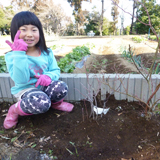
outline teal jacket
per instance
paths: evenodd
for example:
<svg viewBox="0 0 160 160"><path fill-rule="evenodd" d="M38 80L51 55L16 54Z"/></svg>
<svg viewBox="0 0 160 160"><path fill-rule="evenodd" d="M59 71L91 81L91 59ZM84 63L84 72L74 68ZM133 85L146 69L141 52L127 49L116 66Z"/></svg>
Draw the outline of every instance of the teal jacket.
<svg viewBox="0 0 160 160"><path fill-rule="evenodd" d="M35 57L27 55L25 51L12 51L8 52L5 56L5 60L7 65L7 69L8 69L11 79L14 81L15 84L16 85L11 88L11 92L13 95L16 94L22 90L25 89L33 87L35 87L36 81L37 83L37 78L33 77L36 75L40 75L44 74L49 76L50 77L52 81L57 80L59 79L60 73L60 69L57 64L56 60L51 49L49 49L49 56L47 53L43 52L41 52L39 57ZM42 86L38 86L39 89Z"/></svg>

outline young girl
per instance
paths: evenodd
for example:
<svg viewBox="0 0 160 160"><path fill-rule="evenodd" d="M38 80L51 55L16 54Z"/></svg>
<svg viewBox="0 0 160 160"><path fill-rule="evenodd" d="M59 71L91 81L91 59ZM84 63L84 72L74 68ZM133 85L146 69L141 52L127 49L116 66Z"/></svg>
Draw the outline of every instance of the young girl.
<svg viewBox="0 0 160 160"><path fill-rule="evenodd" d="M18 115L22 116L36 114L44 113L48 111L50 107L60 110L70 112L75 107L71 104L63 101L68 91L68 87L63 81L59 81L60 71L55 58L51 49L48 49L46 46L45 40L41 23L35 14L31 12L27 11L22 11L14 16L11 23L11 38L13 42L5 41L10 46L12 50L5 55L5 59L10 76L14 82L15 86L11 88L11 93L17 98L18 102L10 107L7 115L4 121L4 128L8 129L16 125L18 121Z"/></svg>

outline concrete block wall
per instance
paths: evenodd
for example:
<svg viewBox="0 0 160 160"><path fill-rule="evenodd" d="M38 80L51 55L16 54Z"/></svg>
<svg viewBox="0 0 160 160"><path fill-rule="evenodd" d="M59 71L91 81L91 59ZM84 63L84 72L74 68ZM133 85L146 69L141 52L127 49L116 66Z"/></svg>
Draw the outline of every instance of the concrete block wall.
<svg viewBox="0 0 160 160"><path fill-rule="evenodd" d="M89 98L93 96L93 93L97 93L99 90L101 93L101 98L103 101L106 97L106 93L114 94L115 98L118 100L124 100L128 99L128 101L138 101L133 96L137 97L145 101L149 98L148 83L147 85L146 81L141 75L137 74L87 74L89 75L83 74L61 74L60 80L64 81L68 84L69 90L68 94L65 99L65 100L70 101L78 101L80 100ZM16 100L11 94L10 89L14 84L14 83L11 79L8 73L0 73L0 100L1 102L6 101L11 102L15 102ZM160 82L160 75L152 75L152 92L154 91L156 87ZM154 102L160 98L160 88L159 90L153 98Z"/></svg>
<svg viewBox="0 0 160 160"><path fill-rule="evenodd" d="M0 102L6 101L7 102L11 102L11 103L15 101L16 101L16 100L11 93L10 88L15 85L14 84L13 80L10 78L9 74L5 73L0 73Z"/></svg>

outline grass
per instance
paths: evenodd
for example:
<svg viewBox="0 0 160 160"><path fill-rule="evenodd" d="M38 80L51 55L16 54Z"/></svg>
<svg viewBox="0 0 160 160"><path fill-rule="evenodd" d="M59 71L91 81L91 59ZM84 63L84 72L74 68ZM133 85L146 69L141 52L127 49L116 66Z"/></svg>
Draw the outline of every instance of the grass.
<svg viewBox="0 0 160 160"><path fill-rule="evenodd" d="M138 43L139 43L143 42L147 40L146 38L142 37L134 36L136 37L132 37L132 40Z"/></svg>
<svg viewBox="0 0 160 160"><path fill-rule="evenodd" d="M149 39L153 40L157 40L156 36L152 35L153 36L149 36Z"/></svg>

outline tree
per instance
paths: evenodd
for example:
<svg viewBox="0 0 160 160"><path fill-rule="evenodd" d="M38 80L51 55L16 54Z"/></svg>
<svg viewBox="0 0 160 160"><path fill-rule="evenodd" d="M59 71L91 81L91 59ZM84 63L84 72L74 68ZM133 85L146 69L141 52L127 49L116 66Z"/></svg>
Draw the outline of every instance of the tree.
<svg viewBox="0 0 160 160"><path fill-rule="evenodd" d="M71 6L72 7L74 7L74 10L77 12L80 8L81 10L82 1L92 2L92 0L67 0L68 2Z"/></svg>
<svg viewBox="0 0 160 160"><path fill-rule="evenodd" d="M0 9L0 28L4 27L5 25L5 21L4 16L5 18L5 13L3 11L1 7Z"/></svg>
<svg viewBox="0 0 160 160"><path fill-rule="evenodd" d="M73 15L76 15L76 20L75 18L77 25L77 29L79 25L79 24L77 20L76 21L77 17L82 17L81 6L83 1L92 2L92 0L66 0L70 3L71 7L74 7L74 11ZM103 28L103 21L104 7L104 0L102 0L102 11L100 15L99 21L98 24L99 22L98 28L99 26L99 30L100 36L102 36Z"/></svg>
<svg viewBox="0 0 160 160"><path fill-rule="evenodd" d="M92 2L92 0L67 0L71 7L74 7L73 15L74 15L77 28L77 36L79 34L79 30L80 26L82 26L84 23L86 19L85 18L85 13L88 11L83 11L81 7L83 1L90 2Z"/></svg>
<svg viewBox="0 0 160 160"><path fill-rule="evenodd" d="M33 5L35 0L34 1L30 0L13 0L11 1L11 5L12 5L14 10L18 12L25 10L30 10L31 9Z"/></svg>
<svg viewBox="0 0 160 160"><path fill-rule="evenodd" d="M159 32L160 31L160 27L159 29L160 23L160 7L156 2L155 0L142 0L142 3L139 3L138 17L140 21L144 22L142 23L137 20L136 23L136 27L138 31L139 34L144 34L148 33L148 31L150 27L150 26L142 24L144 23L148 24L151 19L152 28L153 26L156 32ZM145 9L142 4L144 4L145 5L146 9ZM148 18L148 15L147 14L149 14L150 15L150 19ZM147 13L146 10L147 8L148 12L149 13Z"/></svg>
<svg viewBox="0 0 160 160"><path fill-rule="evenodd" d="M103 28L103 21L104 7L104 0L102 0L102 9L100 21L100 29L99 27L100 32L100 36L102 36Z"/></svg>
<svg viewBox="0 0 160 160"><path fill-rule="evenodd" d="M110 29L109 31L110 27L110 22L109 21L105 16L103 19L103 35L109 35L110 33Z"/></svg>
<svg viewBox="0 0 160 160"><path fill-rule="evenodd" d="M95 35L99 35L100 31L99 33L99 26L100 16L99 12L98 12L94 9L97 7L93 7L92 10L92 12L90 12L86 15L87 23L85 23L86 28L85 31L87 33L92 30L95 34Z"/></svg>
<svg viewBox="0 0 160 160"><path fill-rule="evenodd" d="M34 12L39 18L40 19L45 30L48 34L54 33L58 34L62 34L64 33L66 29L66 24L67 26L70 22L71 24L71 18L66 16L64 12L63 11L62 7L59 5L55 5L53 1L54 0L12 0L11 3L16 11L19 12L25 10L26 12L26 10Z"/></svg>
<svg viewBox="0 0 160 160"><path fill-rule="evenodd" d="M3 6L0 6L0 29L3 35L4 34L9 34L10 26L11 21L14 14L14 11L12 10L12 6L4 7L3 9Z"/></svg>
<svg viewBox="0 0 160 160"><path fill-rule="evenodd" d="M131 19L132 19L131 24L130 30L130 34L132 34L133 26L134 23L132 22L134 22L135 10L137 7L137 2L133 0L133 14L132 12L133 15Z"/></svg>
<svg viewBox="0 0 160 160"><path fill-rule="evenodd" d="M118 29L116 28L116 25L118 23L118 15L119 15L118 8L117 6L119 4L119 0L114 0L114 3L112 2L112 4L113 6L111 10L111 14L113 18L112 28L113 27L113 33L115 35L116 29ZM117 3L115 4L115 3ZM116 5L117 4L117 5Z"/></svg>
<svg viewBox="0 0 160 160"><path fill-rule="evenodd" d="M86 28L85 31L86 33L90 31L91 29L95 34L96 35L101 35L101 37L103 32L103 35L104 35L103 31L104 32L106 33L106 31L108 32L106 29L106 27L109 28L109 24L107 23L111 23L105 18L104 17L102 22L102 12L101 14L97 11L94 9L96 8L95 5L92 9L92 12L91 12L86 15L87 21L86 25L85 23ZM105 23L102 23L103 22Z"/></svg>
<svg viewBox="0 0 160 160"><path fill-rule="evenodd" d="M129 35L130 32L130 28L132 27L128 26L125 28L125 31L126 35Z"/></svg>
<svg viewBox="0 0 160 160"><path fill-rule="evenodd" d="M66 28L67 28L66 31L66 35L73 36L75 33L75 25L73 23L69 23L71 24L68 24Z"/></svg>
<svg viewBox="0 0 160 160"><path fill-rule="evenodd" d="M67 17L63 11L61 5L55 5L53 1L51 0L40 0L36 1L33 7L33 10L35 13L40 19L42 23L44 28L48 34L51 34L53 32L59 35L64 33L63 32L66 30L66 25L67 25L72 22L71 21L70 17Z"/></svg>
<svg viewBox="0 0 160 160"><path fill-rule="evenodd" d="M86 16L88 13L88 11L84 10L86 11L82 11L80 7L78 10L78 12L73 11L73 13L75 20L76 24L77 28L76 26L77 30L77 35L79 35L79 28L84 25L84 24L86 21Z"/></svg>
<svg viewBox="0 0 160 160"><path fill-rule="evenodd" d="M50 6L50 3L52 6L53 1L43 0L34 0L34 5L33 3L32 9L36 15L47 11L44 10L49 6Z"/></svg>

